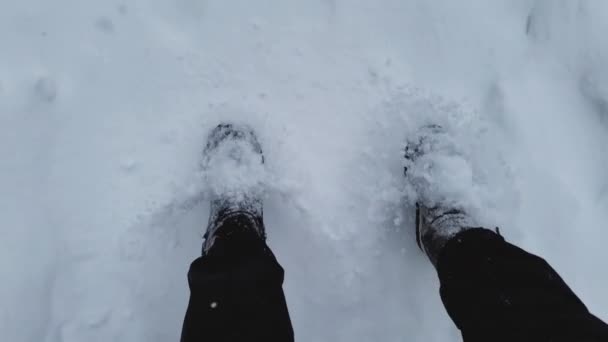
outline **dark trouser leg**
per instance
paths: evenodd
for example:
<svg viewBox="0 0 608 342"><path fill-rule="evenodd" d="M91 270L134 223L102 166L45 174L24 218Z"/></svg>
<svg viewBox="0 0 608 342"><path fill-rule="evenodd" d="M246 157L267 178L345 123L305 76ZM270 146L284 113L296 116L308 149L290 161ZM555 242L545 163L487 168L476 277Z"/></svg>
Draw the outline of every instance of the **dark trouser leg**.
<svg viewBox="0 0 608 342"><path fill-rule="evenodd" d="M183 327L181 342L224 342L256 341L263 342L289 342L294 340L292 328L282 288L284 272L269 248L260 240L256 247L249 243L248 248L239 255L230 257L221 257L204 256L195 260L191 265L188 277L191 295Z"/></svg>
<svg viewBox="0 0 608 342"><path fill-rule="evenodd" d="M536 342L553 341L608 341L608 326L592 315L556 272L542 259L506 242L501 236L489 230L480 228L463 231L450 240L442 251L439 259L438 270L441 286L441 296L448 313L461 331L466 342L479 341L532 341Z"/></svg>

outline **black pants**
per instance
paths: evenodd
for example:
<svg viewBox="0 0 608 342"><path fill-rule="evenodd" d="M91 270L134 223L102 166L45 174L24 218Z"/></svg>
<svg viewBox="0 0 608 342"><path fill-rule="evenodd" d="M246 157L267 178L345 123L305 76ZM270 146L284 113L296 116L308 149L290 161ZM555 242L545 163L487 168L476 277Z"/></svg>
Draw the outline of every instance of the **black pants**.
<svg viewBox="0 0 608 342"><path fill-rule="evenodd" d="M188 280L191 293L182 331L181 342L239 342L243 341L278 342L289 342L294 340L293 331L282 287L284 271L266 244L260 241L250 241L249 248L238 249L242 254L225 257L204 256L197 259L192 263L188 275Z"/></svg>
<svg viewBox="0 0 608 342"><path fill-rule="evenodd" d="M441 297L449 314L462 333L465 342L486 342L495 341L524 342L566 341L573 342L608 341L608 326L591 314L555 271L542 259L504 241L502 237L487 229L473 229L461 233L448 242L439 258L438 270L441 286ZM221 341L239 342L244 341L285 342L293 341L293 333L282 289L283 270L264 243L254 252L245 257L228 261L200 258L192 263L188 276L191 294L182 334L182 342Z"/></svg>
<svg viewBox="0 0 608 342"><path fill-rule="evenodd" d="M600 341L608 341L608 326L590 313L584 305L546 261L506 242L502 237L492 231L480 228L464 231L449 241L440 255L438 269L441 286L441 298L451 318L461 331L466 342L479 341L569 341L575 342Z"/></svg>

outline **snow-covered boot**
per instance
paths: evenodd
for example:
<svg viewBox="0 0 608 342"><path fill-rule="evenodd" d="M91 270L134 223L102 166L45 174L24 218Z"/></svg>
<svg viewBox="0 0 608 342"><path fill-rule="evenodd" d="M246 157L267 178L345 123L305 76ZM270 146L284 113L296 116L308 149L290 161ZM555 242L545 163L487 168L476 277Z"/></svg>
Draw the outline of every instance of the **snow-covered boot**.
<svg viewBox="0 0 608 342"><path fill-rule="evenodd" d="M475 227L472 219L461 209L426 199L421 189L417 189L419 193L416 205L416 237L417 243L420 248L428 257L434 266L437 267L438 259L443 248L449 240L461 231ZM412 178L411 169L415 166L416 162L426 153L434 151L437 147L441 145L441 136L445 133L442 127L437 125L430 125L424 127L420 130L419 135L406 143L405 152L404 156L406 161L404 170L406 178L417 188L418 181Z"/></svg>
<svg viewBox="0 0 608 342"><path fill-rule="evenodd" d="M261 147L253 130L247 126L224 123L213 129L208 138L207 144L203 152L203 161L202 168L211 191L210 217L203 245L203 255L213 254L218 255L228 254L240 249L246 248L252 241L257 245L261 242L265 242L266 235L263 220L263 199L264 159Z"/></svg>

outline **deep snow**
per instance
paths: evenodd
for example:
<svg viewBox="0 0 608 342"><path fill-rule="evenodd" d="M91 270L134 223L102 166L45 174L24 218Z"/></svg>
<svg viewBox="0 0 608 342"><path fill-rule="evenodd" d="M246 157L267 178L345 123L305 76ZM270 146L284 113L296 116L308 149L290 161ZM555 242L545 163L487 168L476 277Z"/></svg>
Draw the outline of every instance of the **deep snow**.
<svg viewBox="0 0 608 342"><path fill-rule="evenodd" d="M285 289L298 341L459 341L459 335L440 305L437 281L429 262L422 257L413 240L411 204L415 195L402 178L403 142L423 124L437 120L448 127L459 153L441 161L447 170L432 181L431 196L460 196L483 224L499 225L506 238L547 258L598 316L608 320L608 276L604 273L606 256L604 227L608 214L608 85L607 2L600 0L433 1L423 0L259 0L17 1L0 3L0 178L2 227L0 231L0 335L3 341L177 341L188 296L185 274L191 260L197 256L208 214L207 184L201 184L199 165L207 132L222 120L243 121L256 128L267 157L268 193L265 210L269 241L287 271Z"/></svg>

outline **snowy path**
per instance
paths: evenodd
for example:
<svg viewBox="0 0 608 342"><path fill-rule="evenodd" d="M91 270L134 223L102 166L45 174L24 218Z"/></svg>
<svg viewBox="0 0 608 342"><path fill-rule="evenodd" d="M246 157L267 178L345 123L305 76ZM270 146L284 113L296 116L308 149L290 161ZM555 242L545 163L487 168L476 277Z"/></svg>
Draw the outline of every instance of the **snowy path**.
<svg viewBox="0 0 608 342"><path fill-rule="evenodd" d="M2 226L0 230L0 334L2 341L47 342L112 341L177 341L188 295L185 273L198 251L208 212L197 176L200 153L207 131L223 119L249 122L257 130L265 150L272 179L265 211L269 241L287 271L286 292L298 341L459 341L459 336L439 302L436 276L413 242L411 212L404 188L400 158L403 141L416 127L433 118L462 129L458 142L472 153L467 163L452 171L475 188L461 186L482 221L500 226L507 238L547 258L598 316L608 320L608 276L600 271L605 269L608 209L608 45L605 40L608 4L601 0L509 1L375 0L247 1L243 0L113 1L97 2L26 0L0 3L0 177Z"/></svg>

